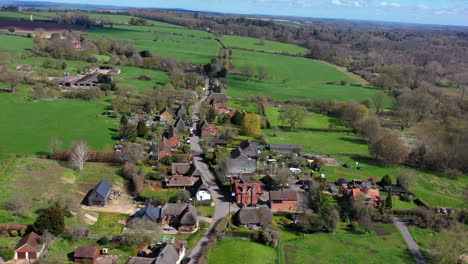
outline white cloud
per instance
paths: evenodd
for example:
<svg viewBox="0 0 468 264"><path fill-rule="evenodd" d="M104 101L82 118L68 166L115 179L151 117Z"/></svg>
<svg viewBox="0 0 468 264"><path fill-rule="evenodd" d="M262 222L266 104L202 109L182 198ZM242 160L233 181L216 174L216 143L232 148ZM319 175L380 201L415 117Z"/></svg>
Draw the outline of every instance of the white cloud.
<svg viewBox="0 0 468 264"><path fill-rule="evenodd" d="M396 2L381 2L380 1L379 6L384 7L399 7L402 5Z"/></svg>
<svg viewBox="0 0 468 264"><path fill-rule="evenodd" d="M367 2L365 1L360 1L342 0L333 0L330 2L334 5L341 6L358 7L365 7L367 6Z"/></svg>
<svg viewBox="0 0 468 264"><path fill-rule="evenodd" d="M419 4L418 3L417 8L422 9L427 9L430 7L427 5L423 4Z"/></svg>

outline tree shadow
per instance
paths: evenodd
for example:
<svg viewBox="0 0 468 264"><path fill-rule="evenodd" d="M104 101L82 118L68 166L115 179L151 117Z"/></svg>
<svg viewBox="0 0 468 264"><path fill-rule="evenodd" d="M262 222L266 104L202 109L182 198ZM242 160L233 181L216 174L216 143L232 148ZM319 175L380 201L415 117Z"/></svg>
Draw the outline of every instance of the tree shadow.
<svg viewBox="0 0 468 264"><path fill-rule="evenodd" d="M368 143L363 139L357 138L340 137L339 139L345 141L357 144L364 144L364 145Z"/></svg>

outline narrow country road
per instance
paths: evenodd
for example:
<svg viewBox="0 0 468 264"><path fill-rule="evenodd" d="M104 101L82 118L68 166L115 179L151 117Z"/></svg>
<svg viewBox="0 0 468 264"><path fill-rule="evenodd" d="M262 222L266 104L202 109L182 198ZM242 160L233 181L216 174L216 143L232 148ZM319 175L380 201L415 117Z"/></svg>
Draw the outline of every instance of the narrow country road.
<svg viewBox="0 0 468 264"><path fill-rule="evenodd" d="M203 181L208 187L212 197L212 201L215 202L215 213L213 221L205 234L191 251L190 256L191 259L190 264L197 264L201 255L203 246L207 244L209 239L209 234L213 233L216 225L220 219L227 215L230 211L234 212L238 210L238 207L230 204L222 192L222 191L216 183L216 179L203 159L203 153L200 144L200 138L197 133L197 130L199 122L199 117L201 104L205 101L208 95L207 91L204 96L192 107L192 126L195 136L191 137L190 143L192 150L193 157L195 158L195 165L201 172ZM206 81L206 88L208 88L208 78Z"/></svg>
<svg viewBox="0 0 468 264"><path fill-rule="evenodd" d="M418 246L409 232L406 225L406 222L400 218L393 218L394 223L398 228L402 234L409 248L416 260L416 264L424 264L426 263L422 254Z"/></svg>

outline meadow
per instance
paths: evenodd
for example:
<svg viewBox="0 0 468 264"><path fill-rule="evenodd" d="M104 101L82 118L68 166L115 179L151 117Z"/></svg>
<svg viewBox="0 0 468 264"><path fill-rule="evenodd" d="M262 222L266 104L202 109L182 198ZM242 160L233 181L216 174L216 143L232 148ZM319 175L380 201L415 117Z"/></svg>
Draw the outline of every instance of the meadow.
<svg viewBox="0 0 468 264"><path fill-rule="evenodd" d="M274 248L239 238L225 238L217 242L217 245L210 254L208 264L222 264L226 263L241 264L274 264L276 257L276 252Z"/></svg>
<svg viewBox="0 0 468 264"><path fill-rule="evenodd" d="M273 41L265 40L262 41L258 39L240 36L228 35L224 35L221 39L224 45L228 47L246 49L258 51L272 52L285 53L295 55L304 55L308 53L308 50L302 47L295 45Z"/></svg>
<svg viewBox="0 0 468 264"><path fill-rule="evenodd" d="M241 76L232 74L228 75L229 87L226 94L234 98L242 98L248 95L253 95L260 94L278 100L286 100L290 98L334 98L339 101L346 101L350 99L354 99L359 101L367 97L372 97L379 89L368 87L360 87L352 86L348 83L360 83L360 79L349 74L343 72L330 65L320 61L288 56L247 51L237 50L233 50L234 67L238 73L244 64L250 64L255 68L259 66L263 66L268 74L267 78L261 81L256 79L247 80ZM342 80L346 80L348 85L329 85L324 83L334 81L339 83Z"/></svg>
<svg viewBox="0 0 468 264"><path fill-rule="evenodd" d="M32 39L24 37L15 36L7 35L0 35L0 43L2 43L0 49L6 51L12 51L17 52L25 50L30 50L32 47L32 43L33 45Z"/></svg>
<svg viewBox="0 0 468 264"><path fill-rule="evenodd" d="M10 19L21 20L28 20L30 19L30 15L27 14L23 14L15 12L7 11L0 11L0 19L5 19L12 20Z"/></svg>

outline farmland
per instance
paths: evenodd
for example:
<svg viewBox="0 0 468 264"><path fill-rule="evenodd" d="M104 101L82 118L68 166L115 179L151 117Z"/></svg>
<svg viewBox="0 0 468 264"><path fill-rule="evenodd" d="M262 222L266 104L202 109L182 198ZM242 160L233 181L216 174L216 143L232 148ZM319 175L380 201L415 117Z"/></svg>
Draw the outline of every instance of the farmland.
<svg viewBox="0 0 468 264"><path fill-rule="evenodd" d="M209 259L209 263L212 264L235 263L236 264L261 264L259 263L268 264L275 264L275 259L276 253L274 248L253 242L247 241L240 238L226 238L218 241L216 248L212 252Z"/></svg>
<svg viewBox="0 0 468 264"><path fill-rule="evenodd" d="M253 95L260 94L278 100L285 100L291 98L334 98L339 101L345 101L350 99L361 100L367 97L371 97L379 90L371 87L359 87L355 86L334 84L330 85L325 84L326 82L346 80L349 83L359 83L359 79L346 74L327 64L320 61L274 54L261 53L248 51L233 50L233 60L237 72L243 65L250 64L254 67L263 66L268 74L267 78L261 81L255 79L251 80L247 80L237 75L229 75L229 88L226 93L233 98L242 98L247 95Z"/></svg>
<svg viewBox="0 0 468 264"><path fill-rule="evenodd" d="M1 48L1 50L8 51L13 51L17 52L32 48L32 40L28 38L24 37L13 36L7 35L0 35L0 42L2 43Z"/></svg>
<svg viewBox="0 0 468 264"><path fill-rule="evenodd" d="M278 42L270 41L266 40L262 41L258 39L231 35L226 35L221 38L221 40L225 46L235 48L247 49L257 51L275 52L280 53L284 53L296 55L305 55L308 51L307 49L294 45Z"/></svg>

